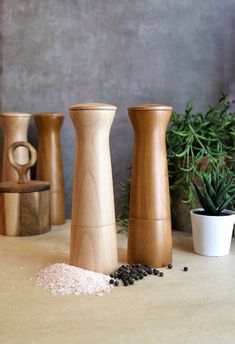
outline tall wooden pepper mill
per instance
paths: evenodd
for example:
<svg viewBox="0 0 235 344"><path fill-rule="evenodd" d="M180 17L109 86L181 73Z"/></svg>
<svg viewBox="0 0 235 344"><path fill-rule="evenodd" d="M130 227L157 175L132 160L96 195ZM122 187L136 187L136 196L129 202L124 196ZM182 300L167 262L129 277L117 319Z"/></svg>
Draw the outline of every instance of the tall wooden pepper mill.
<svg viewBox="0 0 235 344"><path fill-rule="evenodd" d="M2 181L18 181L18 175L15 169L10 163L8 159L8 152L10 147L14 142L21 141L27 141L27 133L31 115L30 114L9 112L0 113L0 124L3 128L4 140L3 148L2 171ZM18 149L14 152L14 157L17 163L24 164L28 161L29 157L28 151L25 147L20 147L16 148ZM30 174L27 176L30 177Z"/></svg>
<svg viewBox="0 0 235 344"><path fill-rule="evenodd" d="M114 203L112 173L109 144L109 135L111 126L115 115L116 107L108 104L94 104L81 104L75 105L70 108L70 112L77 136L76 154L75 159L72 212L70 255L70 262L72 265L79 266L86 269L108 274L114 271L117 267L117 246Z"/></svg>
<svg viewBox="0 0 235 344"><path fill-rule="evenodd" d="M64 224L66 219L65 210L64 185L61 147L60 138L60 130L64 120L64 115L59 113L39 113L34 115L34 119L38 130L38 159L37 163L36 176L38 180L47 181L51 183L51 225L57 225Z"/></svg>
<svg viewBox="0 0 235 344"><path fill-rule="evenodd" d="M172 107L163 105L153 104L128 107L129 116L134 130L134 147L132 167L129 220L128 239L128 261L130 264L135 263L140 263L147 264L154 267L160 267L168 265L172 260L172 239L169 190L168 171L165 138L168 123L172 113Z"/></svg>

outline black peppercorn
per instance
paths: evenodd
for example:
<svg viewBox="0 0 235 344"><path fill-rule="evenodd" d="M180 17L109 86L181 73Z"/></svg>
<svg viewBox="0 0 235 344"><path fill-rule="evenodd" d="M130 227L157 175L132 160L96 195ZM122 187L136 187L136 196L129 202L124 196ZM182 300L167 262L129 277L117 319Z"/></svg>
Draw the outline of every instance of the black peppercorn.
<svg viewBox="0 0 235 344"><path fill-rule="evenodd" d="M112 278L115 276L112 274L108 275Z"/></svg>
<svg viewBox="0 0 235 344"><path fill-rule="evenodd" d="M122 274L120 277L120 278L122 281L127 280L127 276Z"/></svg>
<svg viewBox="0 0 235 344"><path fill-rule="evenodd" d="M112 279L110 279L109 283L112 284L114 284L114 280Z"/></svg>
<svg viewBox="0 0 235 344"><path fill-rule="evenodd" d="M128 286L128 281L126 280L124 280L123 283L124 286Z"/></svg>
<svg viewBox="0 0 235 344"><path fill-rule="evenodd" d="M186 265L183 270L186 271L188 271L188 267Z"/></svg>
<svg viewBox="0 0 235 344"><path fill-rule="evenodd" d="M168 269L172 269L173 267L173 265L172 264L168 264Z"/></svg>
<svg viewBox="0 0 235 344"><path fill-rule="evenodd" d="M159 274L159 270L155 269L153 269L153 273L154 275L158 275Z"/></svg>
<svg viewBox="0 0 235 344"><path fill-rule="evenodd" d="M163 277L164 275L163 271L162 273L161 271L159 274L159 277Z"/></svg>
<svg viewBox="0 0 235 344"><path fill-rule="evenodd" d="M115 286L119 286L119 281L117 279L114 283Z"/></svg>

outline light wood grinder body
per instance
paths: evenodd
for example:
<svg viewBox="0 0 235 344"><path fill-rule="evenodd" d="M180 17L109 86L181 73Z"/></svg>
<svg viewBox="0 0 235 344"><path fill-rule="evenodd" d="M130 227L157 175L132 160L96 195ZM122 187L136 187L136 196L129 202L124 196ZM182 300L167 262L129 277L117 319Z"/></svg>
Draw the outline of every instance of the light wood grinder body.
<svg viewBox="0 0 235 344"><path fill-rule="evenodd" d="M70 107L70 113L75 129L77 138L74 171L73 198L72 203L72 213L70 255L70 264L87 269L108 274L114 271L117 267L117 244L115 218L113 188L112 173L109 143L109 136L110 130L116 111L116 107L106 104L92 104L80 104Z"/></svg>

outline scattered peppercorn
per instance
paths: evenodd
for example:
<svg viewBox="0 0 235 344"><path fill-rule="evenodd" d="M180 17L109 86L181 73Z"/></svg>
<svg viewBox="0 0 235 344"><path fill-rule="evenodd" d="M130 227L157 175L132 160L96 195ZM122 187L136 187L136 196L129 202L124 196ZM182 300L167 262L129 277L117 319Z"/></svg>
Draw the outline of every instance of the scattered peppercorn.
<svg viewBox="0 0 235 344"><path fill-rule="evenodd" d="M153 275L161 277L165 276L164 275L164 273L159 271L158 269L151 267L150 266L146 264L142 264L138 263L139 264L131 264L121 265L116 272L110 274L110 279L109 283L114 285L115 286L120 286L120 282L121 280L124 286L133 285L136 281L141 280L147 276L149 275ZM169 264L167 265L168 269L172 269L173 268L173 264ZM188 267L186 265L183 269L183 271L188 271Z"/></svg>
<svg viewBox="0 0 235 344"><path fill-rule="evenodd" d="M155 269L153 269L153 273L154 275L158 275L159 274L159 270Z"/></svg>

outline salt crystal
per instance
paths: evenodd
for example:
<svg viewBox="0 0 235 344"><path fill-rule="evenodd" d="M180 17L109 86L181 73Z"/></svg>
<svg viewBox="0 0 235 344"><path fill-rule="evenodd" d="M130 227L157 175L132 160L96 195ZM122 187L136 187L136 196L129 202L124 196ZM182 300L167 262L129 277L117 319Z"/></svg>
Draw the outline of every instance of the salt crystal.
<svg viewBox="0 0 235 344"><path fill-rule="evenodd" d="M50 290L54 295L59 294L66 295L73 294L77 295L84 294L92 294L101 295L105 292L109 291L114 287L109 283L110 277L106 275L99 273L91 271L85 270L81 268L73 266L63 263L56 263L45 268L39 271L37 275L37 279L36 284Z"/></svg>

